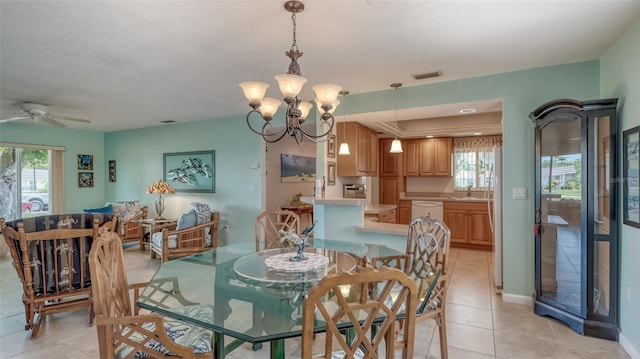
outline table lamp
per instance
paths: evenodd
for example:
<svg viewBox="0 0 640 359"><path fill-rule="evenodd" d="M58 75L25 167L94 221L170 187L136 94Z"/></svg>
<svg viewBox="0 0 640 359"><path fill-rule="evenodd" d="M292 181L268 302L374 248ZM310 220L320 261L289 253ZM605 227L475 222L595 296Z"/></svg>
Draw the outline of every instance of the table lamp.
<svg viewBox="0 0 640 359"><path fill-rule="evenodd" d="M155 182L148 187L145 192L151 194L159 194L159 199L155 203L155 207L158 217L157 215L156 219L163 219L162 214L164 210L164 202L162 194L175 194L175 189L167 183L161 180Z"/></svg>

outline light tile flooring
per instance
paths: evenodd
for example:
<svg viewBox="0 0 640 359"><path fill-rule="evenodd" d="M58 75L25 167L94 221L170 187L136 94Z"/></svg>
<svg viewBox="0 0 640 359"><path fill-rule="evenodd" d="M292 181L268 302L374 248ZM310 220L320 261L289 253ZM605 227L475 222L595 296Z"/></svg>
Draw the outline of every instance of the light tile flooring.
<svg viewBox="0 0 640 359"><path fill-rule="evenodd" d="M566 326L555 320L536 316L528 306L505 303L492 290L492 266L491 253L471 250L453 249L450 254L453 271L447 302L447 325L449 358L456 358L630 358L618 343L578 335ZM95 327L88 327L88 310L82 310L50 316L42 326L39 337L35 340L30 340L30 333L24 331L24 315L21 300L21 288L9 257L0 259L0 358L98 358L98 351ZM150 260L148 253L139 252L135 245L124 250L130 283L149 280L160 264L159 260ZM416 333L415 358L439 358L439 338L433 320L418 321ZM230 354L228 358L268 358L268 345L254 353L247 344ZM300 343L299 339L288 339L285 346L289 357L295 358L299 352Z"/></svg>

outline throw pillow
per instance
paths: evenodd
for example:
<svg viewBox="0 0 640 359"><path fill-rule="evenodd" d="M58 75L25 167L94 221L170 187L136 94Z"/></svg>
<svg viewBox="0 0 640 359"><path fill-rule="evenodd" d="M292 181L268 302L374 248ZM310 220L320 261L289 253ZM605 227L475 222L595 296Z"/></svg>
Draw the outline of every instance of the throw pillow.
<svg viewBox="0 0 640 359"><path fill-rule="evenodd" d="M109 214L113 214L113 207L110 203L109 205L99 208L85 209L83 210L85 214L86 213L92 213Z"/></svg>
<svg viewBox="0 0 640 359"><path fill-rule="evenodd" d="M207 203L193 202L192 201L191 205L197 216L197 225L211 221L211 216L210 207ZM205 230L205 246L212 246L212 236L210 232L210 228L208 226Z"/></svg>
<svg viewBox="0 0 640 359"><path fill-rule="evenodd" d="M142 214L142 210L140 206L139 201L122 201L118 202L107 203L106 205L112 205L113 209L113 214L117 214L119 221L126 221L131 219L141 214Z"/></svg>
<svg viewBox="0 0 640 359"><path fill-rule="evenodd" d="M176 229L179 230L195 226L198 222L198 218L196 213L193 209L188 212L181 215L177 223L177 225Z"/></svg>

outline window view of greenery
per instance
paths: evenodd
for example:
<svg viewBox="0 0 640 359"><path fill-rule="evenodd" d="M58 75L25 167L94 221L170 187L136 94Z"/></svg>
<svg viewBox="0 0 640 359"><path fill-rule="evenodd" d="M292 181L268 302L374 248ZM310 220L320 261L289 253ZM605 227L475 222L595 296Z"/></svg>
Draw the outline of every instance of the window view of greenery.
<svg viewBox="0 0 640 359"><path fill-rule="evenodd" d="M483 190L490 187L490 179L492 167L494 163L494 155L493 151L465 151L454 151L454 167L455 189L460 190L470 188L473 190Z"/></svg>
<svg viewBox="0 0 640 359"><path fill-rule="evenodd" d="M552 193L560 195L564 198L580 199L581 195L581 159L580 154L573 154L569 155L549 156L543 156L541 160L541 175L542 191L548 193Z"/></svg>
<svg viewBox="0 0 640 359"><path fill-rule="evenodd" d="M8 147L0 147L0 216L8 220L36 215L40 212L45 212L49 210L49 151Z"/></svg>

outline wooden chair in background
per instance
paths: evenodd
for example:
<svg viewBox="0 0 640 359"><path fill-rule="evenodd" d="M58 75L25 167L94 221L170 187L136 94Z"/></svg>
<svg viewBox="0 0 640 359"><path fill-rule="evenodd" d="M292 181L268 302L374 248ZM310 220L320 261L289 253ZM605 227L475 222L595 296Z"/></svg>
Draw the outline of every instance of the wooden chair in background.
<svg viewBox="0 0 640 359"><path fill-rule="evenodd" d="M171 259L192 255L217 248L218 244L218 236L219 212L211 212L211 220L207 222L180 230L175 229L171 230L164 228L161 233L152 235L151 244L151 259L156 258L156 255L160 255L163 263Z"/></svg>
<svg viewBox="0 0 640 359"><path fill-rule="evenodd" d="M37 338L40 327L47 315L89 307L89 323L93 322L91 279L87 256L94 240L101 231L113 231L116 225L116 217L109 215L79 213L75 214L52 215L32 217L6 222L0 217L0 228L9 247L15 269L23 287L22 299L25 309L26 324L24 330L32 330L31 339Z"/></svg>
<svg viewBox="0 0 640 359"><path fill-rule="evenodd" d="M212 332L175 320L171 320L156 314L134 315L129 290L144 287L146 283L129 286L124 265L122 242L116 233L105 233L95 240L89 255L89 261L93 286L94 306L100 354L101 359L142 357L165 358L213 358ZM213 317L213 309L205 306L191 305L183 309L202 311L202 315ZM154 286L150 292L156 291Z"/></svg>
<svg viewBox="0 0 640 359"><path fill-rule="evenodd" d="M301 225L300 218L296 213L285 210L277 210L275 211L266 211L260 214L256 219L256 251L268 249L278 248L282 247L280 240L281 237L280 230L286 231L293 230L299 237L301 234Z"/></svg>
<svg viewBox="0 0 640 359"><path fill-rule="evenodd" d="M415 281L399 269L384 267L378 269L370 268L361 268L358 272L335 274L326 277L308 291L304 305L302 347L302 358L378 358L378 350L381 344L385 343L385 358L396 358L395 351L400 349L402 358L413 358L415 327L418 289ZM326 322L325 343L320 353L313 353L314 328L318 323L315 316L317 312L320 316L320 322ZM345 338L340 328L350 324L353 328L348 331L354 334ZM397 333L397 320L404 318L401 334ZM394 346L394 340L401 340L402 344ZM392 295L394 288L401 288ZM404 313L410 313L405 318Z"/></svg>

